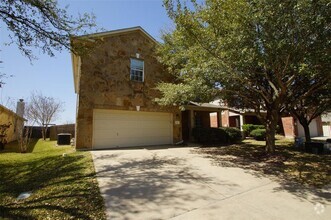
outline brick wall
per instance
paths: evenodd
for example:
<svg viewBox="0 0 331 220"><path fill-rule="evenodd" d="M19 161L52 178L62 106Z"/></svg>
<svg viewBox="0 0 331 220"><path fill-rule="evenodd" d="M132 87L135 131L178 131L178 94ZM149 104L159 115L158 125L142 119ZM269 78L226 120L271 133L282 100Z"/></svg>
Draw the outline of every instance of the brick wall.
<svg viewBox="0 0 331 220"><path fill-rule="evenodd" d="M281 118L284 131L284 135L287 137L295 137L296 135L296 131L293 117L283 117Z"/></svg>
<svg viewBox="0 0 331 220"><path fill-rule="evenodd" d="M214 127L217 128L218 126L218 120L217 113L211 113L210 116L210 127Z"/></svg>
<svg viewBox="0 0 331 220"><path fill-rule="evenodd" d="M229 112L230 111L226 110L222 113L222 127L229 127Z"/></svg>

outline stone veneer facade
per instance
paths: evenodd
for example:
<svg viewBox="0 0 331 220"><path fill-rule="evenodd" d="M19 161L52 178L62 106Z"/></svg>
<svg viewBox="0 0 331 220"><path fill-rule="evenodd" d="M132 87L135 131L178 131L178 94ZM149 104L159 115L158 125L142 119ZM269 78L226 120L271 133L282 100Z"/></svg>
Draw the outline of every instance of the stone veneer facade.
<svg viewBox="0 0 331 220"><path fill-rule="evenodd" d="M160 97L159 91L155 89L158 82L170 82L173 78L156 59L155 50L156 43L140 30L135 30L118 34L112 34L102 37L102 43L96 43L92 52L85 56L81 56L81 74L78 80L77 103L76 128L76 148L81 149L85 148L92 149L93 129L93 109L102 109L127 110L136 111L136 106L140 106L140 111L153 112L166 112L173 113L173 138L174 144L182 139L181 128L181 117L180 110L176 107L166 107L158 105L153 99ZM138 52L139 58L144 61L144 82L135 82L130 80L130 58L136 58ZM174 123L180 120L180 124Z"/></svg>

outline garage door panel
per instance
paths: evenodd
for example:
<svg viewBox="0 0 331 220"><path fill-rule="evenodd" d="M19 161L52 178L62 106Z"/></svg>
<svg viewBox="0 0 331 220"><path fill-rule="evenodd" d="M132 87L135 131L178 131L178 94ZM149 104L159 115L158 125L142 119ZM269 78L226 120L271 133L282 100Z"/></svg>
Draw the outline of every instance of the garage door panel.
<svg viewBox="0 0 331 220"><path fill-rule="evenodd" d="M125 115L124 114L120 113L115 113L111 115L109 113L105 112L99 113L99 111L96 115L95 120L105 120L120 121L122 120L121 116ZM124 116L126 117L126 118L130 120L134 120L138 118L133 115L128 114Z"/></svg>
<svg viewBox="0 0 331 220"><path fill-rule="evenodd" d="M117 136L117 131L113 130L101 130L99 131L94 133L94 139L98 139L107 137L108 138L117 138L118 134Z"/></svg>
<svg viewBox="0 0 331 220"><path fill-rule="evenodd" d="M170 124L169 120L167 121L160 121L156 122L150 121L144 121L141 123L141 127L144 128L169 128Z"/></svg>
<svg viewBox="0 0 331 220"><path fill-rule="evenodd" d="M109 126L109 123L105 123L104 124L105 120L97 120L99 121L95 121L95 129L98 130L111 130L115 128L118 129L124 128L122 129L133 128L138 128L139 122L137 121L111 121L111 126Z"/></svg>
<svg viewBox="0 0 331 220"><path fill-rule="evenodd" d="M122 147L128 147L135 146L140 146L136 144L133 139L127 139L126 145L124 146L123 145L123 143L122 138L107 138L105 139L100 139L100 142L103 143L108 143L105 145L99 145L94 147L94 148L98 149L107 148Z"/></svg>
<svg viewBox="0 0 331 220"><path fill-rule="evenodd" d="M123 132L111 131L107 130L103 130L103 131L96 132L96 134L94 136L95 139L110 139L114 138L118 139L131 138L138 138L142 136L142 135L146 136L142 133L144 132L132 132L128 133L124 131ZM148 135L147 133L146 137ZM151 136L150 134L149 136Z"/></svg>
<svg viewBox="0 0 331 220"><path fill-rule="evenodd" d="M171 144L172 142L172 113L141 112L131 111L107 110L94 110L93 135L93 148L97 149L117 147L144 146L148 145Z"/></svg>
<svg viewBox="0 0 331 220"><path fill-rule="evenodd" d="M148 129L144 129L143 131L143 135L148 136L168 136L170 135L169 130L170 129L165 128L161 129L157 129L149 128Z"/></svg>
<svg viewBox="0 0 331 220"><path fill-rule="evenodd" d="M106 143L108 144L104 146L101 145L94 148L101 148L99 149L105 148L124 147L142 146L155 145L155 143L152 139L148 139L140 137L136 138L127 138L125 144L123 144L123 139L121 138L112 138L100 139L101 142ZM159 145L165 144L169 144L169 137L165 136L167 137L159 137L158 142Z"/></svg>

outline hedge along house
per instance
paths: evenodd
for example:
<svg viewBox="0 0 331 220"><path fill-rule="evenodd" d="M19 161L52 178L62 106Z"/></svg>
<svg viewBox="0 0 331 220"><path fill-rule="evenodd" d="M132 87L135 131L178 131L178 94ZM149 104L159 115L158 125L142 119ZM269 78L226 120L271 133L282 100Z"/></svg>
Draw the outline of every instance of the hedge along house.
<svg viewBox="0 0 331 220"><path fill-rule="evenodd" d="M173 77L157 60L155 52L158 42L141 27L129 28L75 37L71 39L72 44L78 44L83 40L93 48L88 54L79 56L72 53L72 59L75 91L77 95L76 130L76 139L75 144L77 149L101 149L121 147L173 144L181 141L185 138L192 139L192 128L200 124L207 125L206 112L221 112L220 106L203 106L203 104L189 104L183 112L176 106L160 106L154 100L162 95L156 88L157 84L161 82L173 82Z"/></svg>

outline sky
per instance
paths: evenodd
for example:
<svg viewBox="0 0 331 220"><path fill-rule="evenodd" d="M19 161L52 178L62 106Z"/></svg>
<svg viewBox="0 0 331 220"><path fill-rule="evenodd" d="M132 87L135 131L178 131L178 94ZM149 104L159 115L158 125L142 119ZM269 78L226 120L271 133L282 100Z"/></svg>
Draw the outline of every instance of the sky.
<svg viewBox="0 0 331 220"><path fill-rule="evenodd" d="M0 103L12 109L15 108L17 100L22 98L26 100L33 91L40 91L43 95L52 97L64 103L64 111L60 113L60 117L52 122L58 124L74 123L76 111L76 95L74 91L73 77L70 52L64 51L55 54L54 58L42 53L39 49L34 50L34 54L39 58L31 62L27 57L23 56L14 44L7 46L9 33L3 23L0 23L0 60L4 62L0 64L0 72L9 75L14 75L4 79L5 83L0 90ZM69 5L68 12L72 15L76 15L79 13L91 12L95 14L97 27L107 30L113 30L137 26L141 26L143 28L156 39L160 41L161 29L168 29L172 26L172 22L167 16L166 12L162 4L162 0L58 0L60 8Z"/></svg>

